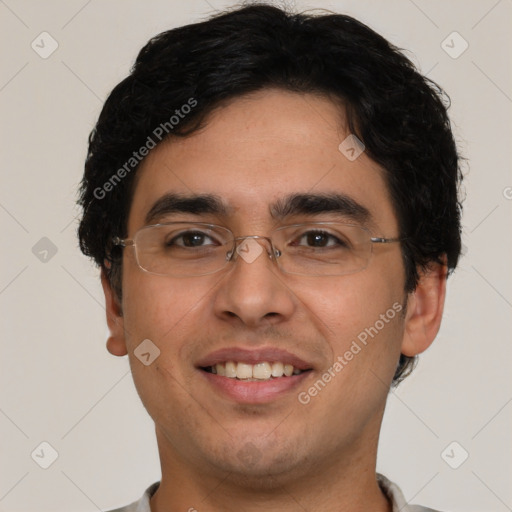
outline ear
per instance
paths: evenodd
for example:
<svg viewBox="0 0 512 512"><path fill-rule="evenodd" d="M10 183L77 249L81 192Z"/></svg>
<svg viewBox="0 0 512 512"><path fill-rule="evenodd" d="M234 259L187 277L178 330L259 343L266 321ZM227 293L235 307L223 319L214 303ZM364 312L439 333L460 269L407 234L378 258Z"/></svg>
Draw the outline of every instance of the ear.
<svg viewBox="0 0 512 512"><path fill-rule="evenodd" d="M406 356L412 357L426 350L433 342L439 330L443 313L446 291L447 268L446 264L432 263L426 271L420 271L419 281L416 288L408 297L404 337L402 343L401 353Z"/></svg>
<svg viewBox="0 0 512 512"><path fill-rule="evenodd" d="M105 297L106 309L106 319L110 334L107 340L107 350L112 354L118 356L125 356L128 352L126 346L124 331L124 321L120 304L117 297L113 291L109 280L103 268L101 274L101 281Z"/></svg>

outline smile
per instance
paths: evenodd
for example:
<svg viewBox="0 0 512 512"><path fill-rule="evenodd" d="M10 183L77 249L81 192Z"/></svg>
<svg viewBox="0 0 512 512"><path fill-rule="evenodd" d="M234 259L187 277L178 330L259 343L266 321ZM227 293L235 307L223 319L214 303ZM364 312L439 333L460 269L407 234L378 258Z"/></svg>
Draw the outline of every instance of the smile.
<svg viewBox="0 0 512 512"><path fill-rule="evenodd" d="M289 377L300 374L304 371L294 367L293 365L280 362L260 362L255 364L251 364L240 362L229 361L224 363L219 363L202 369L208 372L232 379L248 381L265 381L282 377Z"/></svg>
<svg viewBox="0 0 512 512"><path fill-rule="evenodd" d="M223 348L210 353L197 361L195 365L210 390L222 397L240 404L267 404L290 395L309 377L313 375L313 365L297 355L283 349L269 346L256 348L232 347Z"/></svg>

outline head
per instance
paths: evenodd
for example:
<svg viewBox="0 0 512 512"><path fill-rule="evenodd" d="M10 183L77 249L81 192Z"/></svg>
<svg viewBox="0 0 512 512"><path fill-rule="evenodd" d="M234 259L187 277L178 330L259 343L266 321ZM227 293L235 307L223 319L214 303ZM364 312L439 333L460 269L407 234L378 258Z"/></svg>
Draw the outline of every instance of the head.
<svg viewBox="0 0 512 512"><path fill-rule="evenodd" d="M460 251L459 159L447 115L447 99L437 85L421 75L400 51L361 22L344 15L291 14L267 5L253 5L157 35L141 50L130 75L113 89L91 134L80 199L84 211L79 230L81 250L100 266L107 302L107 317L112 333L108 348L116 355L129 353L136 386L162 437L169 440L182 436L189 455L232 471L237 463L216 452L226 445L246 446L241 432L251 436L260 454L274 446L273 468L287 466L276 446L286 446L277 427L280 408L290 412L289 443L305 438L303 455L298 449L296 465L309 449L319 456L356 440L356 432L376 428L390 384L396 384L410 371L416 355L428 347L437 333L443 308L446 275L456 267ZM152 217L156 222L191 221L221 225L237 236L266 235L282 225L312 221L346 221L325 203L341 195L370 213L363 225L373 237L401 239L398 243L375 245L369 265L358 273L331 277L283 275L273 259L262 257L249 264L237 257L219 272L203 276L183 277L150 275L138 266L133 248L114 245L114 238L131 238L148 223L148 214L166 194L181 206ZM331 378L307 405L287 398L280 403L234 405L210 394L197 366L210 351L243 344L250 348L273 346L296 353L313 370L303 380L308 390L331 369ZM161 351L159 357L149 366L142 365L133 352L147 338ZM351 161L339 146L351 134L364 144L362 155ZM351 351L353 356L338 372L332 369L338 357ZM213 416L218 426L206 431L200 423ZM282 216L273 215L281 204L292 212ZM351 425L342 426L344 414L333 409L350 413ZM196 431L193 440L186 431Z"/></svg>

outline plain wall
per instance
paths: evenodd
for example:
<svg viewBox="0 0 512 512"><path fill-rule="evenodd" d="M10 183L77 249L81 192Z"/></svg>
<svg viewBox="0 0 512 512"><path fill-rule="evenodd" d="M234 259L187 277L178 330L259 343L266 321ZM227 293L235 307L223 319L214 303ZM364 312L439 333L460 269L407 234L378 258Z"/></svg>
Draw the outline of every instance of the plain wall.
<svg viewBox="0 0 512 512"><path fill-rule="evenodd" d="M132 502L160 475L153 425L134 390L126 358L114 358L105 349L107 330L98 270L77 250L76 190L82 174L88 135L109 92L128 72L140 47L152 36L164 30L201 19L233 2L217 0L138 0L68 1L6 0L0 3L0 30L2 61L0 73L1 161L0 217L2 232L2 259L0 283L1 328L0 417L0 511L100 511ZM416 0L296 2L298 10L322 7L357 17L407 52L420 69L447 90L452 99L451 116L459 147L468 160L464 167L465 211L463 219L465 253L455 274L449 280L444 323L434 345L422 356L414 374L390 395L381 438L378 469L401 486L408 500L452 512L506 511L512 509L512 463L511 314L512 300L510 215L512 206L511 144L512 1ZM455 440L470 454L458 469L452 469L440 455ZM59 458L47 469L40 468L30 453L50 453L43 440L55 448ZM32 49L32 40L49 50L52 41L39 42L45 30L58 42L58 49L45 60ZM447 54L441 44L452 46L452 53L462 48L456 30L470 46L456 59Z"/></svg>

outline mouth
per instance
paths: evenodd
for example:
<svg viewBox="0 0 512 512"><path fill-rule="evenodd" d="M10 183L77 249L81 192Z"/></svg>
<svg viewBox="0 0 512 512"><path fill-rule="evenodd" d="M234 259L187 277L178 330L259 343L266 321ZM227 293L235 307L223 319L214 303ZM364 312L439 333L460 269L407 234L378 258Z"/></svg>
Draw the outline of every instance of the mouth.
<svg viewBox="0 0 512 512"><path fill-rule="evenodd" d="M259 362L255 364L250 364L242 362L228 361L201 368L204 371L213 374L232 379L236 379L242 381L267 381L284 377L292 377L292 375L299 375L309 370L302 370L293 366L294 365L281 362Z"/></svg>
<svg viewBox="0 0 512 512"><path fill-rule="evenodd" d="M268 403L291 392L306 378L312 373L313 367L302 359L286 351L270 348L257 350L237 349L222 349L211 354L199 362L196 366L214 391L238 403L257 404Z"/></svg>

